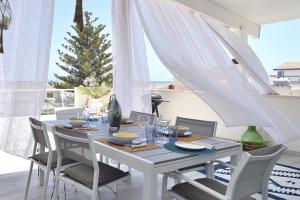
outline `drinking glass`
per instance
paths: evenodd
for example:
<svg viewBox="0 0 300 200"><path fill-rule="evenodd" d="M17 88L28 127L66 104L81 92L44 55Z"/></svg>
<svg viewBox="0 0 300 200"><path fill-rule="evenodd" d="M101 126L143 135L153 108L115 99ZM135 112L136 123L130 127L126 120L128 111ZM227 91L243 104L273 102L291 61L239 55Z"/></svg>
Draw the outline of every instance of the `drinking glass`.
<svg viewBox="0 0 300 200"><path fill-rule="evenodd" d="M156 127L153 125L147 125L145 126L145 130L146 142L149 144L154 144L155 142Z"/></svg>
<svg viewBox="0 0 300 200"><path fill-rule="evenodd" d="M176 142L177 140L177 134L176 127L172 126L169 126L168 129L169 142Z"/></svg>
<svg viewBox="0 0 300 200"><path fill-rule="evenodd" d="M168 135L168 129L170 122L171 124L171 120L169 117L169 120L164 119L161 117L157 118L156 119L156 125L157 129L156 129L158 140L157 138L157 143L162 144L168 143L169 140L168 139L166 136L167 133Z"/></svg>
<svg viewBox="0 0 300 200"><path fill-rule="evenodd" d="M141 135L140 133L141 137L142 137L146 138L147 134L146 136L147 132L147 126L150 125L150 117L145 115L141 115L137 117L137 120L140 126L141 130Z"/></svg>

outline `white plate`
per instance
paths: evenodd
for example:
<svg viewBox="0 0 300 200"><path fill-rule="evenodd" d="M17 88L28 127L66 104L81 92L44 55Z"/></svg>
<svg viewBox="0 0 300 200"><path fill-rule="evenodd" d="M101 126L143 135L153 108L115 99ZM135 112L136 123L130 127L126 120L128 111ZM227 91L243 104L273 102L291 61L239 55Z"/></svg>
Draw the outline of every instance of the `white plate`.
<svg viewBox="0 0 300 200"><path fill-rule="evenodd" d="M192 131L188 130L188 131L183 132L179 132L178 131L177 136L185 137L183 136L188 136L192 135ZM167 131L164 132L165 135L169 135L169 132Z"/></svg>
<svg viewBox="0 0 300 200"><path fill-rule="evenodd" d="M176 142L175 145L176 146L183 149L194 150L198 150L205 149L206 147L206 145L203 145L191 142Z"/></svg>

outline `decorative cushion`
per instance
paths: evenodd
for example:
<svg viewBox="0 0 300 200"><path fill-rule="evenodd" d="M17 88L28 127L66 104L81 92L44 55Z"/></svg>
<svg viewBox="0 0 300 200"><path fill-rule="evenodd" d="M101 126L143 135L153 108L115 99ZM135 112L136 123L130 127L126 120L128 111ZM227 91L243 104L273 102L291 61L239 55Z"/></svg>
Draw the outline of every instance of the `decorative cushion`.
<svg viewBox="0 0 300 200"><path fill-rule="evenodd" d="M205 192L186 182L184 183L178 184L172 187L171 191L189 200L217 200L219 199ZM215 180L207 178L203 178L205 179L200 179L194 180L220 193L224 195L226 194L226 186L223 184Z"/></svg>
<svg viewBox="0 0 300 200"><path fill-rule="evenodd" d="M44 165L47 165L48 161L49 152L47 152L43 153L37 154L31 157L29 157L40 163ZM51 169L55 169L57 166L57 157L58 159L57 152L55 151L53 151L53 153L51 165ZM76 162L75 161L68 159L63 159L62 162L62 166L69 164Z"/></svg>
<svg viewBox="0 0 300 200"><path fill-rule="evenodd" d="M69 167L67 168L62 171L65 175L65 176L81 183L86 186L90 188L93 188L93 186L94 168L91 166L83 164L80 164L75 166ZM98 186L104 185L116 180L117 180L126 176L130 173L126 172L123 172L123 171L111 166L104 163L98 162L99 170L99 179Z"/></svg>
<svg viewBox="0 0 300 200"><path fill-rule="evenodd" d="M190 183L185 182L185 183L178 184L172 187L170 191L175 193L180 196L188 200L219 200L219 199L190 184ZM223 195L225 195L227 187L223 184L213 179L205 178L194 180L210 188ZM250 197L248 198L242 200L252 200L254 199Z"/></svg>

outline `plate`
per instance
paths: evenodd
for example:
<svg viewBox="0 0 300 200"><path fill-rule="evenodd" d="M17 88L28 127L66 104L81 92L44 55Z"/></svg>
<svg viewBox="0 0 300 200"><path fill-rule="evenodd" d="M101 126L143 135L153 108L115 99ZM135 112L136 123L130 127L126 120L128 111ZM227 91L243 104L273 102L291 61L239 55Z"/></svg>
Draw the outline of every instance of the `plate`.
<svg viewBox="0 0 300 200"><path fill-rule="evenodd" d="M192 135L192 132L190 131L187 131L183 132L177 132L177 136L182 137L188 136ZM164 131L164 134L167 135L169 134L168 131Z"/></svg>
<svg viewBox="0 0 300 200"><path fill-rule="evenodd" d="M110 142L114 144L120 144L125 145L132 144L137 145L142 143L146 141L145 140L144 138L138 138L131 140L126 140L117 138L113 136L110 136L106 139Z"/></svg>
<svg viewBox="0 0 300 200"><path fill-rule="evenodd" d="M201 150L206 148L206 146L204 145L199 144L191 142L185 142L179 141L181 142L176 142L175 145L176 146L183 149L192 150Z"/></svg>
<svg viewBox="0 0 300 200"><path fill-rule="evenodd" d="M65 129L66 128L71 128L69 129L76 128L88 128L89 126L86 122L85 124L78 126L80 125L76 126L77 125L74 126L73 124L68 123L64 124Z"/></svg>

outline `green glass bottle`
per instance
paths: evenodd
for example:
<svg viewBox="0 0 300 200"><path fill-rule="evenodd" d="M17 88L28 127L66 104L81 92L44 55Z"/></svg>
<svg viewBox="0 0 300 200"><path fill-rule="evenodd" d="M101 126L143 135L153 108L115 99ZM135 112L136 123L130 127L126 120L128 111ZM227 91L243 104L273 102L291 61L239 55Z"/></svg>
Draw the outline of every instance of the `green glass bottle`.
<svg viewBox="0 0 300 200"><path fill-rule="evenodd" d="M241 138L241 142L244 144L255 145L263 145L264 141L263 143L263 139L259 132L256 130L256 126L248 126L248 128L244 134L243 134Z"/></svg>

